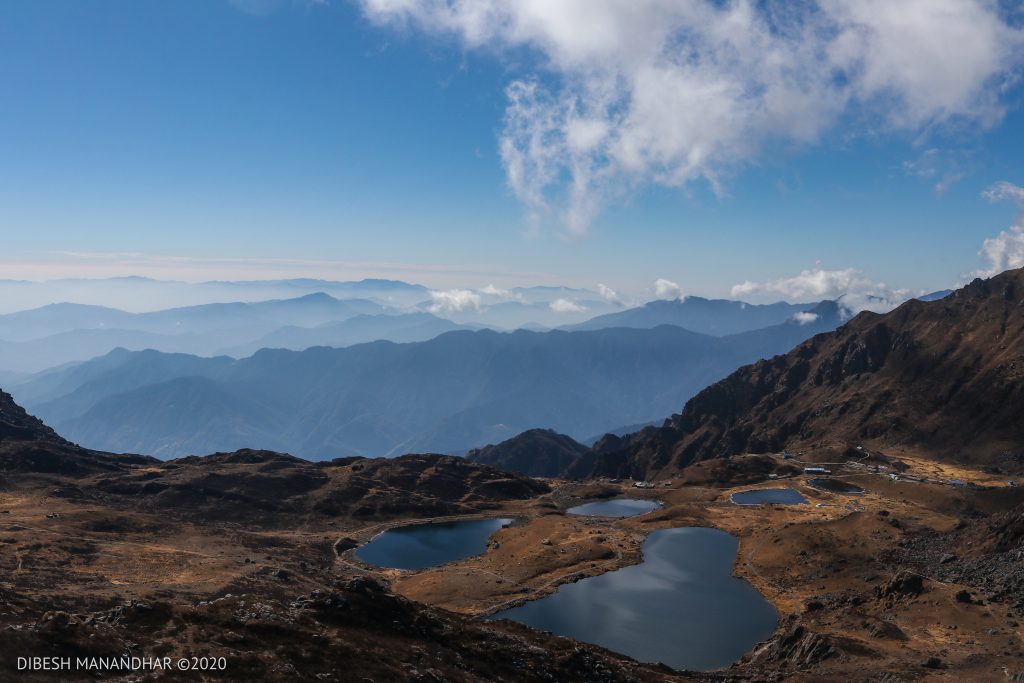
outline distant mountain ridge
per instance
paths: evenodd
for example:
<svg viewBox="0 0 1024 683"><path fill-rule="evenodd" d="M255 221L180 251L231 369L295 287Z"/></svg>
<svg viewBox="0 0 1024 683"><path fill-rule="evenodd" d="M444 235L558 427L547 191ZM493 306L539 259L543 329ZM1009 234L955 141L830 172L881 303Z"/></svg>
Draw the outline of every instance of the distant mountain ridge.
<svg viewBox="0 0 1024 683"><path fill-rule="evenodd" d="M208 304L143 313L131 313L109 308L78 304L54 304L35 309L0 316L0 369L33 372L102 355L117 347L141 350L150 348L168 352L216 355L226 348L251 342L285 326L311 327L363 315L384 313L385 309L376 303L361 299L340 300L323 293L315 293L292 299Z"/></svg>
<svg viewBox="0 0 1024 683"><path fill-rule="evenodd" d="M29 309L68 300L77 304L99 304L132 311L151 310L153 302L161 302L161 308L181 308L227 301L260 301L274 299L289 299L316 293L325 293L339 299L369 299L382 306L412 306L428 298L430 290L422 285L387 279L335 280L303 278L272 280L186 282L131 276L107 278L74 278L35 282L0 279L0 304L0 312ZM20 308L9 308L16 301Z"/></svg>
<svg viewBox="0 0 1024 683"><path fill-rule="evenodd" d="M383 312L380 305L365 299L337 299L323 293L314 293L291 299L220 303L166 309L143 313L133 313L105 307L69 303L53 304L38 308L0 316L0 339L13 342L30 341L69 331L110 328L161 334L179 334L191 331L231 330L248 326L273 327L284 325L314 325L360 314Z"/></svg>
<svg viewBox="0 0 1024 683"><path fill-rule="evenodd" d="M710 337L669 325L650 329L615 328L588 332L450 332L428 341L406 344L377 342L338 349L315 347L304 351L264 350L242 360L125 351L42 376L14 389L18 397L62 433L91 447L114 451L149 452L162 457L254 446L284 450L306 457L327 458L342 455L394 455L410 452L462 453L471 448L497 442L532 427L545 426L581 439L614 425L642 423L668 413L700 389L747 362L781 352L818 331L834 328L838 321L825 313L806 325L792 321L763 330L727 337Z"/></svg>
<svg viewBox="0 0 1024 683"><path fill-rule="evenodd" d="M477 329L477 326L461 325L425 312L398 314L360 314L344 320L326 323L313 327L288 326L280 328L252 342L238 346L219 349L223 353L237 358L249 356L264 348L280 348L300 351L315 346L341 347L381 340L403 343L426 341L447 332L463 329Z"/></svg>
<svg viewBox="0 0 1024 683"><path fill-rule="evenodd" d="M665 323L720 337L781 324L814 306L784 304L752 305L741 302L688 297L680 301L657 301L629 310L591 290L554 286L522 287L506 290L490 287L460 293L471 298L466 306L446 304L448 294L397 281L369 280L348 283L319 280L290 280L259 282L170 283L140 278L117 278L109 280L68 280L61 283L86 288L106 284L138 291L138 297L159 286L212 287L223 296L244 296L261 292L301 292L318 286L349 298L339 299L324 291L314 291L290 298L189 305L139 313L82 303L55 303L0 316L0 376L15 381L21 376L104 355L115 348L213 356L246 357L265 347L301 350L315 346L345 346L379 340L402 343L425 341L442 333L462 329L594 330L609 327L653 328ZM0 287L29 285L33 284L0 280ZM163 300L156 289L147 302Z"/></svg>
<svg viewBox="0 0 1024 683"><path fill-rule="evenodd" d="M784 323L799 313L811 310L823 303L791 304L784 302L769 304L750 304L734 300L710 299L694 296L688 296L682 299L655 300L638 307L595 317L588 321L565 328L573 330L591 330L606 327L627 327L648 328L666 324L676 325L685 329L715 336L723 336L742 333Z"/></svg>

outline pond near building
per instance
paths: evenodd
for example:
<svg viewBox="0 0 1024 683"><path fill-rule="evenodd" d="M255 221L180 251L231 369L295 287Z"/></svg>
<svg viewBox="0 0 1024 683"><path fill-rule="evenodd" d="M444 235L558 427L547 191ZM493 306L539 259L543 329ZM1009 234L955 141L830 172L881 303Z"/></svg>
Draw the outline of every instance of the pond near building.
<svg viewBox="0 0 1024 683"><path fill-rule="evenodd" d="M356 551L356 556L362 561L379 567L410 570L427 568L456 561L482 553L486 550L488 538L496 531L515 520L511 518L494 518L411 525L390 529L379 534Z"/></svg>
<svg viewBox="0 0 1024 683"><path fill-rule="evenodd" d="M736 504L741 505L784 504L807 504L806 498L794 489L786 488L784 489L758 489L734 493L731 497L731 501Z"/></svg>
<svg viewBox="0 0 1024 683"><path fill-rule="evenodd" d="M759 642L771 636L778 621L776 609L749 583L731 575L738 548L738 539L724 532L707 528L678 528L652 532L643 545L643 563L561 586L553 595L495 614L492 618L504 618L601 646L645 662L662 662L675 669L707 670L732 664Z"/></svg>
<svg viewBox="0 0 1024 683"><path fill-rule="evenodd" d="M807 484L815 488L835 493L847 494L854 495L863 493L864 489L854 484L839 479L829 478L814 478L807 480Z"/></svg>

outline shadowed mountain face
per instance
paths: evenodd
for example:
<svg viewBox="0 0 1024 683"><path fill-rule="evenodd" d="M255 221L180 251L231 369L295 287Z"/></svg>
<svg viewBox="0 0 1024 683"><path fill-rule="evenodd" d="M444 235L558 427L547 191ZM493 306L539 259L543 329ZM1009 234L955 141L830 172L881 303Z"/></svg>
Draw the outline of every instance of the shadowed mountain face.
<svg viewBox="0 0 1024 683"><path fill-rule="evenodd" d="M823 441L842 445L871 444L879 446L902 445L937 457L973 464L999 464L1018 468L1024 461L1024 420L1020 409L1024 402L1024 270L1013 270L987 280L978 280L944 298L929 302L911 300L886 315L863 313L833 333L814 337L782 356L748 365L697 394L660 428L649 428L623 438L610 436L595 444L590 473L647 477L679 469L696 460L747 452L766 452Z"/></svg>
<svg viewBox="0 0 1024 683"><path fill-rule="evenodd" d="M28 414L22 407L15 403L12 397L5 392L0 391L0 442L4 443L15 442L23 443L30 442L52 443L64 446L69 444L38 419Z"/></svg>
<svg viewBox="0 0 1024 683"><path fill-rule="evenodd" d="M86 450L62 438L52 429L17 405L9 394L0 390L0 474L22 473L26 472L75 475L100 471L114 471L128 466L158 461L144 456L118 456Z"/></svg>
<svg viewBox="0 0 1024 683"><path fill-rule="evenodd" d="M839 321L833 306L807 325L792 321L752 333L716 338L669 326L647 329L616 328L591 332L451 332L426 342L407 344L379 342L338 349L317 347L301 352L266 350L244 360L120 352L61 371L54 371L16 389L18 397L62 433L86 445L111 451L145 452L164 457L247 447L272 448L319 459L348 455L394 455L411 452L461 453L472 447L496 442L533 427L550 427L580 439L614 426L646 422L668 413L702 388L744 363L783 352L816 331L833 328Z"/></svg>
<svg viewBox="0 0 1024 683"><path fill-rule="evenodd" d="M579 458L590 450L585 446L565 435L559 434L551 430L533 429L518 435L501 443L472 450L465 457L472 462L482 463L539 477L559 477Z"/></svg>

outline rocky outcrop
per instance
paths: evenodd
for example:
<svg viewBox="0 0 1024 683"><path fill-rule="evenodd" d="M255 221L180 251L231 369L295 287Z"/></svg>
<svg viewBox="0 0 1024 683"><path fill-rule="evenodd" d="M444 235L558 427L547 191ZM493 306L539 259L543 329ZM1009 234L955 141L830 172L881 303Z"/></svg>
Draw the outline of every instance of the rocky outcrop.
<svg viewBox="0 0 1024 683"><path fill-rule="evenodd" d="M877 596L890 606L902 600L917 597L925 590L924 579L920 574L906 570L902 570L893 576L884 585L877 587L876 592Z"/></svg>
<svg viewBox="0 0 1024 683"><path fill-rule="evenodd" d="M756 651L752 658L752 663L757 666L782 665L786 668L795 669L809 668L825 660L838 655L838 651L829 638L819 633L813 632L800 623L796 623L785 632L777 635Z"/></svg>

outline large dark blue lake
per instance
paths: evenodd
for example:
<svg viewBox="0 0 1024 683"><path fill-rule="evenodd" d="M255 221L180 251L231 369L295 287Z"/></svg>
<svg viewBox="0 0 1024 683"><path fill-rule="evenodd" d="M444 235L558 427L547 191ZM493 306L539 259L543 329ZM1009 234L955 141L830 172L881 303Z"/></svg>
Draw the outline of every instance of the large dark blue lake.
<svg viewBox="0 0 1024 683"><path fill-rule="evenodd" d="M505 618L613 650L644 662L662 662L676 669L706 670L730 665L774 631L778 620L775 609L749 582L731 576L739 540L723 531L705 528L679 528L654 531L643 545L643 563L561 586L555 594L496 614L492 618Z"/></svg>
<svg viewBox="0 0 1024 683"><path fill-rule="evenodd" d="M731 497L731 501L736 504L743 505L782 504L807 504L806 498L796 490L789 488L783 489L760 489L734 493Z"/></svg>
<svg viewBox="0 0 1024 683"><path fill-rule="evenodd" d="M588 503L567 509L568 514L587 516L596 516L621 518L634 516L647 513L659 508L661 504L657 501L633 499L614 499Z"/></svg>
<svg viewBox="0 0 1024 683"><path fill-rule="evenodd" d="M381 567L400 569L421 569L451 562L482 553L486 550L488 538L504 525L513 522L512 518L495 518L412 525L390 529L381 533L356 551L356 556L365 563Z"/></svg>

